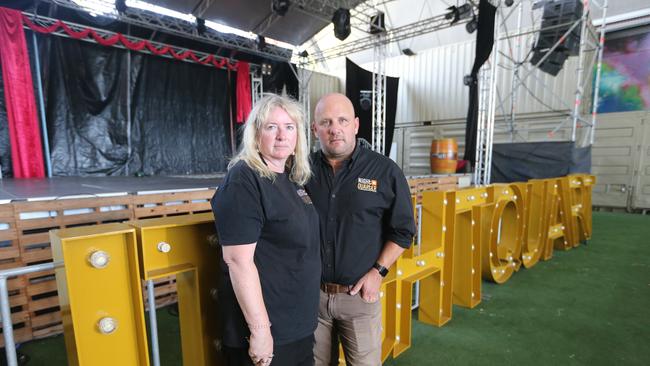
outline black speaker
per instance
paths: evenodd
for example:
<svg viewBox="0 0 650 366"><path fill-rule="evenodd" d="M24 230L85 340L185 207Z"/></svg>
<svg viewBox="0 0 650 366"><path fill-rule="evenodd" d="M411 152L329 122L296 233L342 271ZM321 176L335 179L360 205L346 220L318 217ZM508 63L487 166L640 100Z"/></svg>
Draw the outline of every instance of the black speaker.
<svg viewBox="0 0 650 366"><path fill-rule="evenodd" d="M334 25L334 29L335 37L340 40L344 40L349 36L351 32L350 17L350 9L338 8L335 12L333 16L332 21Z"/></svg>
<svg viewBox="0 0 650 366"><path fill-rule="evenodd" d="M362 110L367 111L371 109L372 105L372 90L360 90L359 103L361 107Z"/></svg>
<svg viewBox="0 0 650 366"><path fill-rule="evenodd" d="M583 4L581 0L553 0L544 3L542 22L542 26L533 49L533 55L530 61L533 64L537 64L575 23L583 16ZM581 27L579 23L573 29L562 41L555 49L538 67L543 71L555 76L561 69L564 63L568 57L578 55L579 52Z"/></svg>
<svg viewBox="0 0 650 366"><path fill-rule="evenodd" d="M564 63L569 56L569 53L565 50L557 50L557 49L549 55L542 63L538 65L538 68L543 71L554 76L556 76L562 68ZM530 61L532 64L536 64L547 54L541 52L534 52L532 57Z"/></svg>

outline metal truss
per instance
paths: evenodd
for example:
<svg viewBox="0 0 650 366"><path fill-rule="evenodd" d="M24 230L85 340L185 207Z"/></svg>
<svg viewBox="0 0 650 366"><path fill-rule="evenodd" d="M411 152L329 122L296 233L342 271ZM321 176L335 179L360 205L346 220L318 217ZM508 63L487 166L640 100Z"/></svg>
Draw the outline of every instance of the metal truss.
<svg viewBox="0 0 650 366"><path fill-rule="evenodd" d="M492 52L488 61L481 67L478 77L478 105L477 136L475 162L473 180L475 185L485 185L490 184L493 140L496 109L496 102L498 75L499 70L498 66L500 55L498 51L500 41L498 36L499 28L495 26L495 38ZM495 24L499 24L500 18L498 11L495 17Z"/></svg>
<svg viewBox="0 0 650 366"><path fill-rule="evenodd" d="M80 32L86 29L93 29L101 38L110 38L118 34L115 32L71 22L56 19L40 15L36 15L28 12L23 12L23 14L31 19L33 23L43 27L48 27L59 21L62 22L75 32ZM138 37L123 35L131 42L137 42L146 41L158 49L168 46L172 48L177 54L187 51L191 51L197 56L199 60L204 60L211 56L211 54L191 49L178 47L171 45L153 41L146 40ZM50 34L68 38L72 38L61 27ZM86 37L78 40L93 43L98 43L95 39L90 37ZM135 52L154 55L146 47ZM129 50L119 42L111 46L112 47ZM156 56L178 60L169 54L156 55ZM180 61L195 63L189 57ZM228 59L226 58L212 55L218 59ZM256 68L256 65L251 65L251 68ZM207 65L211 67L215 67L211 64ZM24 28L29 29L25 24Z"/></svg>
<svg viewBox="0 0 650 366"><path fill-rule="evenodd" d="M523 139L527 139L516 129L516 100L518 91L522 88L534 99L550 111L564 118L549 133L550 138L559 130L570 124L571 133L570 140L585 146L593 143L593 135L596 123L596 113L604 37L605 26L604 22L598 33L594 28L591 19L592 6L602 9L605 17L607 6L607 0L600 3L593 0L585 0L583 14L580 19L553 27L541 29L540 19L533 19L533 30L521 30L521 22L523 2L528 0L522 0L515 3L519 11L518 29L511 33L503 23L501 27L501 39L508 48L499 51L505 61L499 66L512 72L512 84L507 96L503 99L497 89L499 105L512 141L518 136ZM544 62L551 54L575 29L579 29L580 39L577 65L575 69L576 81L575 91L572 100L568 100L557 93L536 75L537 66ZM529 40L541 31L560 27L569 28L550 49L534 66L527 63L527 56L522 57L521 46L525 39ZM529 78L534 80L535 88L542 88L544 93L537 96L527 84ZM589 102L588 96L592 96L591 118L586 116L589 109L585 100ZM553 101L562 105L561 109L555 109L550 105ZM596 66L595 83L590 71ZM589 130L579 135L580 127L587 127ZM504 107L509 104L509 111ZM515 42L514 50L511 42Z"/></svg>
<svg viewBox="0 0 650 366"><path fill-rule="evenodd" d="M252 105L256 105L258 101L262 98L263 94L263 77L255 72L251 72L251 89Z"/></svg>
<svg viewBox="0 0 650 366"><path fill-rule="evenodd" d="M291 69L294 73L299 83L299 102L303 105L305 134L307 141L307 145L311 151L312 145L312 133L310 125L311 119L310 112L311 108L310 82L314 72L308 68L309 66L304 62L304 58L302 57L296 69L290 64L289 65Z"/></svg>
<svg viewBox="0 0 650 366"><path fill-rule="evenodd" d="M464 24L472 19L464 19L452 24L452 19L446 19L446 14L441 14L430 18L422 20L403 26L388 30L383 37L379 37L371 35L321 51L313 53L310 58L310 63L316 63L362 51L371 49L380 43L387 44L422 35L454 26Z"/></svg>
<svg viewBox="0 0 650 366"><path fill-rule="evenodd" d="M385 133L386 127L385 123L386 115L386 79L385 66L387 54L387 44L384 40L385 36L384 32L374 36L377 40L374 44L373 73L372 106L372 149L377 152L383 155L385 151Z"/></svg>
<svg viewBox="0 0 650 366"><path fill-rule="evenodd" d="M556 132L570 123L571 134L570 140L582 146L593 144L597 117L598 93L604 44L605 20L597 32L592 25L591 12L593 6L603 10L603 19L605 19L608 0L597 2L593 0L584 0L583 16L577 20L555 26L551 28L569 28L535 65L528 65L528 55L523 56L522 47L531 45L524 41L549 28L541 29L539 18L535 20L532 10L530 14L534 24L532 30L522 30L523 2L532 0L515 1L515 5L507 15L503 6L498 7L494 50L489 61L490 69L485 66L481 71L479 83L479 119L475 176L475 184L489 184L491 172L492 150L496 110L501 112L512 143L517 136L526 140L516 128L516 119L517 93L522 89L543 106L553 113L564 117L548 135L552 137ZM575 69L576 83L572 101L566 100L536 75L537 69L564 41L576 29L580 29L580 39L577 65ZM497 85L505 85L499 82L496 73L500 68L511 73L512 81L504 99ZM513 13L518 10L517 31L511 32L506 25L506 21ZM534 81L536 89L541 87L545 92L537 96L531 87L526 84L529 79ZM585 126L589 129L581 134L581 141L578 141L578 128ZM554 109L551 105L552 101L561 104L561 109ZM596 67L595 79L591 79L593 67ZM591 110L591 118L586 116L588 110ZM588 105L590 95L592 106Z"/></svg>
<svg viewBox="0 0 650 366"><path fill-rule="evenodd" d="M126 23L186 38L197 40L206 43L211 44L260 56L279 61L286 61L291 59L292 54L292 50L268 44L263 49L258 49L255 40L231 34L221 33L208 28L200 35L196 28L196 24L188 21L132 7L128 7L125 13L120 14L116 12L103 15L105 16ZM46 0L54 4L83 12L89 11L71 0Z"/></svg>

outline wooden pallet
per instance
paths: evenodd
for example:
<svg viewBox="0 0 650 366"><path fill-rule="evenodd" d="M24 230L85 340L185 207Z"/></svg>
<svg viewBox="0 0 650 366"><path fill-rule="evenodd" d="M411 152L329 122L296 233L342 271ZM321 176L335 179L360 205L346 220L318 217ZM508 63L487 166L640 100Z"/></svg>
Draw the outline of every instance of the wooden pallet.
<svg viewBox="0 0 650 366"><path fill-rule="evenodd" d="M16 344L31 339L31 328L28 307L28 298L26 294L26 279L24 276L10 277L7 282L10 308L11 312L12 323L14 330L14 337ZM0 270L24 266L18 259L5 259L0 262ZM4 347L4 339L1 335L2 331L0 328L0 347Z"/></svg>
<svg viewBox="0 0 650 366"><path fill-rule="evenodd" d="M425 177L409 179L408 181L411 193L411 194L416 196L416 202L421 203L422 192L431 191L437 191L444 190L442 191L457 189L458 185L458 176L433 176L431 177Z"/></svg>
<svg viewBox="0 0 650 366"><path fill-rule="evenodd" d="M154 281L154 290L156 302L156 308L160 308L177 302L176 281L175 276L171 276L163 278ZM142 281L143 297L144 304L147 311L149 307L148 302L148 294L146 286L146 281Z"/></svg>
<svg viewBox="0 0 650 366"><path fill-rule="evenodd" d="M210 189L171 193L154 194L138 195L132 196L133 201L134 219L163 217L187 214L208 212L211 211L210 200L214 194L215 190Z"/></svg>
<svg viewBox="0 0 650 366"><path fill-rule="evenodd" d="M21 256L14 216L13 206L10 204L0 204L0 261L10 259L17 259Z"/></svg>

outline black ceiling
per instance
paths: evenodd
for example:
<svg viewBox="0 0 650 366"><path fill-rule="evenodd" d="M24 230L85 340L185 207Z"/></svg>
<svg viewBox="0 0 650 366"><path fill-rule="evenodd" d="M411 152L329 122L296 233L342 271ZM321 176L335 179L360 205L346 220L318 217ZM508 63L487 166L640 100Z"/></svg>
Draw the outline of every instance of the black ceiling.
<svg viewBox="0 0 650 366"><path fill-rule="evenodd" d="M288 12L282 17L275 15L271 10L271 0L157 0L155 4L184 13L190 13L198 17L230 26L294 45L299 45L310 39L323 28L328 25L334 11L334 7L322 7L322 1L300 1L305 4L314 4L309 8L330 9L332 14L326 14L327 10L319 10L318 14L314 11L298 9L296 4L291 4ZM350 7L363 1L347 1Z"/></svg>

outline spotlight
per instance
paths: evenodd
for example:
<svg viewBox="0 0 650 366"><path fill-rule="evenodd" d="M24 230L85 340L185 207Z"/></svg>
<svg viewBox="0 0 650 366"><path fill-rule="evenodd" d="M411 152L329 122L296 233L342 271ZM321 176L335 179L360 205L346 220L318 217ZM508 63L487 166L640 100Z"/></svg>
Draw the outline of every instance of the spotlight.
<svg viewBox="0 0 650 366"><path fill-rule="evenodd" d="M265 38L264 36L258 35L255 41L256 46L257 50L262 50L266 47L266 43Z"/></svg>
<svg viewBox="0 0 650 366"><path fill-rule="evenodd" d="M472 7L470 3L466 3L458 7L454 6L447 8L448 12L445 16L446 20L452 19L451 24L458 22L459 20L467 18L473 15Z"/></svg>
<svg viewBox="0 0 650 366"><path fill-rule="evenodd" d="M505 4L507 7L511 7L514 3L514 0L505 0Z"/></svg>
<svg viewBox="0 0 650 366"><path fill-rule="evenodd" d="M402 49L401 51L404 55L409 56L414 56L415 54L415 52L409 48L404 48L406 49Z"/></svg>
<svg viewBox="0 0 650 366"><path fill-rule="evenodd" d="M298 56L305 58L309 56L309 53L305 50L304 50L298 54L300 55Z"/></svg>
<svg viewBox="0 0 650 366"><path fill-rule="evenodd" d="M290 6L291 2L288 0L273 0L272 3L272 12L280 16L284 16L287 12Z"/></svg>
<svg viewBox="0 0 650 366"><path fill-rule="evenodd" d="M469 21L466 25L466 31L471 34L472 33L477 30L478 24L477 17L475 16L473 16L471 21Z"/></svg>
<svg viewBox="0 0 650 366"><path fill-rule="evenodd" d="M126 0L115 0L115 7L118 12L118 13L122 14L123 13L127 10Z"/></svg>
<svg viewBox="0 0 650 366"><path fill-rule="evenodd" d="M463 84L467 86L469 86L473 84L476 84L476 78L470 74L466 75L465 75L463 79Z"/></svg>
<svg viewBox="0 0 650 366"><path fill-rule="evenodd" d="M200 35L204 35L206 31L206 29L205 20L201 18L196 18L196 25L197 33Z"/></svg>
<svg viewBox="0 0 650 366"><path fill-rule="evenodd" d="M333 16L332 21L334 25L334 29L335 37L341 40L345 40L349 36L351 32L350 17L350 9L338 8L335 12Z"/></svg>
<svg viewBox="0 0 650 366"><path fill-rule="evenodd" d="M261 66L261 72L263 76L267 76L271 75L272 71L272 66L269 64L263 63Z"/></svg>

